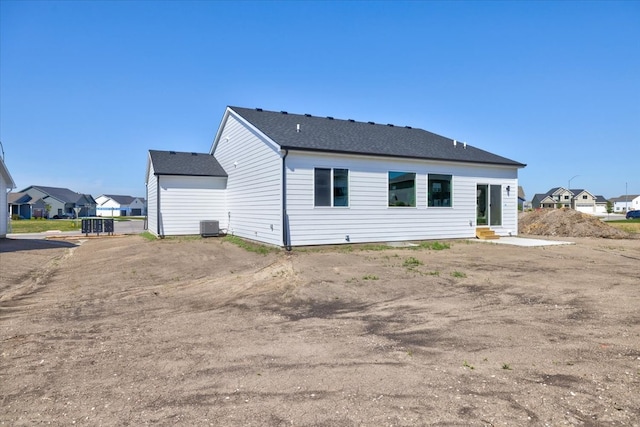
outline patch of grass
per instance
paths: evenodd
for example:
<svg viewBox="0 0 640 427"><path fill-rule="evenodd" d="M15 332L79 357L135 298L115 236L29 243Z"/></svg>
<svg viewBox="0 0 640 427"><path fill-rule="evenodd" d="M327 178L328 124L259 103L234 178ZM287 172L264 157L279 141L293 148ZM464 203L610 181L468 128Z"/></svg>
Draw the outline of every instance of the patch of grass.
<svg viewBox="0 0 640 427"><path fill-rule="evenodd" d="M504 370L512 370L512 367L507 363L503 363L502 368Z"/></svg>
<svg viewBox="0 0 640 427"><path fill-rule="evenodd" d="M410 268L414 268L418 266L423 265L423 262L413 257L408 257L410 258L405 259L402 266Z"/></svg>
<svg viewBox="0 0 640 427"><path fill-rule="evenodd" d="M57 220L33 219L29 220L11 220L11 233L37 233L51 230L70 231L80 230L81 226L80 221L68 220L63 219Z"/></svg>
<svg viewBox="0 0 640 427"><path fill-rule="evenodd" d="M414 249L420 249L437 250L435 251L441 250L450 249L450 245L447 243L443 243L436 241L432 242L422 242L416 247L411 248Z"/></svg>
<svg viewBox="0 0 640 427"><path fill-rule="evenodd" d="M390 249L389 245L383 244L362 244L364 245L359 245L358 248L359 250L368 251L382 251Z"/></svg>
<svg viewBox="0 0 640 427"><path fill-rule="evenodd" d="M476 369L475 368L474 366L470 364L465 360L464 362L463 360L463 367L468 368L472 370Z"/></svg>
<svg viewBox="0 0 640 427"><path fill-rule="evenodd" d="M139 235L147 240L152 241L158 240L157 239L157 237L148 231L145 231L139 234Z"/></svg>
<svg viewBox="0 0 640 427"><path fill-rule="evenodd" d="M379 277L375 275L368 274L368 275L363 276L362 280L379 280Z"/></svg>
<svg viewBox="0 0 640 427"><path fill-rule="evenodd" d="M630 219L628 220L624 219L622 220L606 221L606 224L610 225L625 232L632 234L640 234L640 218L638 219Z"/></svg>
<svg viewBox="0 0 640 427"><path fill-rule="evenodd" d="M461 278L465 278L467 277L465 273L457 271L453 271L451 274L452 277Z"/></svg>
<svg viewBox="0 0 640 427"><path fill-rule="evenodd" d="M233 235L226 235L223 239L224 242L228 242L233 244L247 251L265 255L275 250L276 249L259 244L250 242Z"/></svg>

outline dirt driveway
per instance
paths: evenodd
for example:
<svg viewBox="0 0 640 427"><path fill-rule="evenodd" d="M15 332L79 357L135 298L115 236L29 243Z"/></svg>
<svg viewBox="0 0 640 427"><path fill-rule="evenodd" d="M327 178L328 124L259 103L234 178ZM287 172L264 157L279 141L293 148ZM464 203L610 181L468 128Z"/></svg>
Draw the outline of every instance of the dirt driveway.
<svg viewBox="0 0 640 427"><path fill-rule="evenodd" d="M138 236L86 240L79 245L8 241L0 242L0 425L79 425L363 426L464 425L487 426L640 426L640 240L572 239L576 245L530 248L452 240L447 250L329 248L258 255L217 239L185 239L148 241Z"/></svg>

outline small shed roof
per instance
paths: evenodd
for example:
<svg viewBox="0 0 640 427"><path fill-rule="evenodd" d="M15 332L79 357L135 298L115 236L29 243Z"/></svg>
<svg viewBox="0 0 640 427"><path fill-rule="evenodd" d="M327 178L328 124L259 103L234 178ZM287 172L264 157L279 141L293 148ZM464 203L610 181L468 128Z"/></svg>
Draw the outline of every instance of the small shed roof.
<svg viewBox="0 0 640 427"><path fill-rule="evenodd" d="M149 152L155 175L203 176L223 177L227 177L227 174L219 163L213 156L208 153L180 152L172 151L149 150Z"/></svg>

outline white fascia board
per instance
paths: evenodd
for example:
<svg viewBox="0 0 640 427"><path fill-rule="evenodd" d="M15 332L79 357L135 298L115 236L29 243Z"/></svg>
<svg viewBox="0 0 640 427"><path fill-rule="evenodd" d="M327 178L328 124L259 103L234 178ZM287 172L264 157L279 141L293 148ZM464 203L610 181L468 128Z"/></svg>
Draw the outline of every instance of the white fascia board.
<svg viewBox="0 0 640 427"><path fill-rule="evenodd" d="M12 177L2 158L0 158L0 173L5 176L5 180L7 183L7 188L11 190L12 189L16 188L16 186L15 182Z"/></svg>

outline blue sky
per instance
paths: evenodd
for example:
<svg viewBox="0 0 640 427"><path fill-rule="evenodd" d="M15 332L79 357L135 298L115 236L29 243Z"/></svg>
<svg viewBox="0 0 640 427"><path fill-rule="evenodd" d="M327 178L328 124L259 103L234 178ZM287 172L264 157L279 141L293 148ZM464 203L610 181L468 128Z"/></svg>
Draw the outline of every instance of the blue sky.
<svg viewBox="0 0 640 427"><path fill-rule="evenodd" d="M556 186L580 187L606 197L640 193L640 2L285 2L23 1L1 0L0 5L0 135L6 163L19 189L32 185L60 186L97 196L105 193L143 196L148 149L207 152L227 105L231 105L420 127L527 164L518 175L528 197Z"/></svg>

